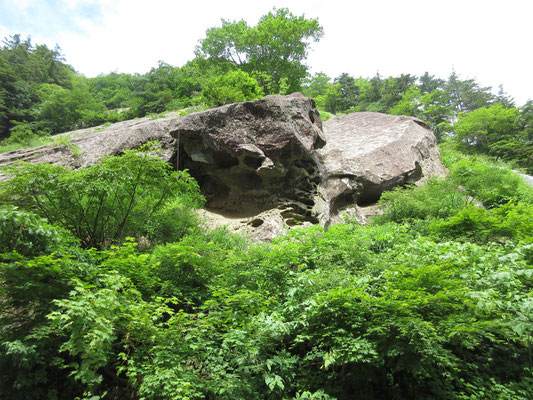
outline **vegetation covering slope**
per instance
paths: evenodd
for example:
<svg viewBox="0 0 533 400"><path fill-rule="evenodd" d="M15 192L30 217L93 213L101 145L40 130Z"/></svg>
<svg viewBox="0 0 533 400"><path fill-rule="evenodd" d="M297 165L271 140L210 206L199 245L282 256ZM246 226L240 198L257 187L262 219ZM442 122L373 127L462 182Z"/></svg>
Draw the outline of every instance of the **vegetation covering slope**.
<svg viewBox="0 0 533 400"><path fill-rule="evenodd" d="M194 399L529 399L532 387L533 281L533 190L502 166L446 148L444 152L452 170L449 179L432 181L425 187L392 191L383 197L389 206L384 214L366 227L350 221L323 230L319 227L294 230L270 244L253 244L223 230L205 231L189 210L201 201L196 184L184 173L165 171L156 183L149 174L166 168L159 159L143 152L131 152L82 171L28 165L8 170L15 178L1 185L0 292L2 307L0 338L0 397L12 399L72 398ZM131 183L141 170L148 174ZM474 204L473 195L486 207Z"/></svg>
<svg viewBox="0 0 533 400"><path fill-rule="evenodd" d="M28 144L33 138L83 126L190 106L212 105L298 89L315 98L319 107L328 112L377 111L415 115L429 123L439 135L444 161L450 169L449 177L418 188L401 188L383 195L384 213L364 227L351 220L328 228L296 229L268 244L255 244L222 229L211 231L202 227L193 210L204 202L196 182L184 171L173 171L158 158L156 144L111 158L84 170L70 171L57 166L21 164L4 170L12 179L0 185L0 398L13 399L423 399L530 399L533 386L533 190L492 155L531 170L532 104L517 108L503 93L496 97L472 80L462 81L453 73L446 82L429 75L363 79L344 74L332 81L321 73L303 80L308 39L319 39L322 31L317 22L292 15L285 9L269 13L253 28L242 22L226 22L208 31L199 46L196 59L179 68L162 63L145 75L112 74L89 79L79 76L61 58L60 53L16 36L6 40L0 52L0 127L10 143ZM288 29L299 46L284 58L278 43L267 40L271 30ZM269 59L253 53L256 45L287 61L268 72Z"/></svg>

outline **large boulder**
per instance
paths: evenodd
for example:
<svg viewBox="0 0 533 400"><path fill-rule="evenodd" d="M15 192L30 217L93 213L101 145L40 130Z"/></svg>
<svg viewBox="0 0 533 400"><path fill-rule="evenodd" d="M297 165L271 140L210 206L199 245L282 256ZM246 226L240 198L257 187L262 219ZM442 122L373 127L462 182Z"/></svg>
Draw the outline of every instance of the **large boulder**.
<svg viewBox="0 0 533 400"><path fill-rule="evenodd" d="M325 144L320 117L315 107L314 101L299 94L287 96L268 96L261 100L232 104L185 116L179 119L170 133L177 141L179 149L178 156L179 167L188 169L198 181L207 200L207 208L228 217L252 217L271 209L279 209L287 224L294 224L305 221L315 223L319 221L313 213L314 199L321 181L319 168L316 158L316 150ZM255 225L261 225L260 220L256 220Z"/></svg>
<svg viewBox="0 0 533 400"><path fill-rule="evenodd" d="M424 183L430 175L442 176L447 172L441 162L434 135L424 123L413 117L393 116L376 113L356 113L333 118L323 123L313 101L299 94L286 96L269 96L257 101L231 104L201 112L152 120L146 118L70 133L52 145L0 154L0 166L19 160L55 163L71 168L87 167L97 162L105 155L121 154L125 149L138 147L149 140L161 141L163 159L180 169L187 169L198 181L207 201L207 208L203 213L208 224L227 224L234 230L247 232L257 239L270 239L283 233L291 226L320 223L326 226L339 220L339 216L345 212L359 214L378 200L382 192L399 185Z"/></svg>
<svg viewBox="0 0 533 400"><path fill-rule="evenodd" d="M445 177L446 170L441 161L435 136L426 124L414 117L389 115L371 112L361 112L336 117L324 122L324 131L326 138L326 145L317 151L323 167L321 176L322 180L321 195L325 203L322 212L322 219L326 224L336 220L340 212L355 205L364 206L376 203L383 192L397 186L408 184L423 185L429 176Z"/></svg>

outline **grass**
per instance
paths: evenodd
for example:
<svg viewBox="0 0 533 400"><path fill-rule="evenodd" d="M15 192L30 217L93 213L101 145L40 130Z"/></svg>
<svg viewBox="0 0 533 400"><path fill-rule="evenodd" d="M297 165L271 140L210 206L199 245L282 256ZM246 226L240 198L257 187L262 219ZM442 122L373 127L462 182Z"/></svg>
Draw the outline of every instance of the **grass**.
<svg viewBox="0 0 533 400"><path fill-rule="evenodd" d="M0 153L4 153L14 151L25 148L29 148L41 146L51 143L54 140L49 135L45 137L39 137L32 139L27 142L21 143L13 143L2 145L0 142Z"/></svg>

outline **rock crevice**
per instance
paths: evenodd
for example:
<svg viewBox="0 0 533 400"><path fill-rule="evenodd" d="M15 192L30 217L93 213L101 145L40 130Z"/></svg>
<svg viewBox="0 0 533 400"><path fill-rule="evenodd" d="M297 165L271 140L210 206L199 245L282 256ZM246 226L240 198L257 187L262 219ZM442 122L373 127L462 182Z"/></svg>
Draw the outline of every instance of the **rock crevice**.
<svg viewBox="0 0 533 400"><path fill-rule="evenodd" d="M365 112L339 116L322 123L314 101L299 94L286 96L269 96L257 101L231 104L198 113L152 120L146 118L67 134L71 143L79 148L79 154L73 155L65 147L51 145L33 149L26 149L0 155L0 166L19 160L54 163L73 168L86 167L99 161L103 156L119 154L128 148L135 148L150 140L158 140L163 150L161 157L179 169L187 169L198 181L207 201L206 215L213 221L229 223L235 229L249 232L258 239L268 239L283 233L288 227L320 223L326 226L339 221L343 212L354 213L377 202L383 192L399 185L424 183L429 176L444 176L446 171L440 160L435 137L426 124L416 118Z"/></svg>

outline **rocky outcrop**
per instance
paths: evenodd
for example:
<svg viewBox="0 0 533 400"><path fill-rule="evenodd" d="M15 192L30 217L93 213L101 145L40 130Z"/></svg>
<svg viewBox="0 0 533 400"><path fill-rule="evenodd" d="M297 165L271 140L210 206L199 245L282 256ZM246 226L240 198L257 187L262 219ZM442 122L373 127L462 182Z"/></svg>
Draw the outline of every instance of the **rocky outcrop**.
<svg viewBox="0 0 533 400"><path fill-rule="evenodd" d="M177 141L179 148L178 162L180 168L186 168L198 181L207 199L207 208L229 217L252 217L264 211L278 208L289 226L304 221L316 223L317 219L313 214L314 198L321 180L319 168L316 158L316 150L325 144L320 118L313 101L298 94L289 96L270 96L258 101L231 104L180 118L170 133ZM255 224L261 225L258 219Z"/></svg>
<svg viewBox="0 0 533 400"><path fill-rule="evenodd" d="M430 175L443 176L446 172L440 160L435 138L429 128L416 118L375 113L357 113L334 118L322 123L313 101L299 94L287 96L270 96L257 101L232 104L184 116L174 116L153 120L145 119L122 122L108 127L74 132L67 135L69 142L77 151L64 144L49 145L0 155L0 166L20 159L31 162L50 162L74 168L91 166L105 155L119 154L128 148L135 148L150 140L159 140L162 144L164 159L180 169L187 169L198 181L207 200L206 221L211 224L227 224L236 230L246 232L259 239L268 239L281 234L291 226L321 223L326 226L339 220L339 215L347 212L364 221L363 208L376 213L375 207L368 207L378 200L382 192L398 185L423 183Z"/></svg>
<svg viewBox="0 0 533 400"><path fill-rule="evenodd" d="M323 167L322 175L321 195L325 202L322 214L324 223L336 222L340 212L354 205L365 206L376 203L383 192L399 185L424 183L429 176L445 176L446 170L441 161L435 137L427 125L414 117L396 116L370 112L360 112L336 117L323 123L327 144L317 152Z"/></svg>
<svg viewBox="0 0 533 400"><path fill-rule="evenodd" d="M137 148L149 141L156 140L161 143L162 152L161 157L166 161L171 161L175 155L175 141L169 134L172 125L175 121L175 117L153 120L146 118L115 123L107 127L103 126L75 131L55 136L51 144L33 148L18 150L0 154L0 166L11 164L17 161L24 161L34 163L50 163L64 166L71 169L90 166L98 162L106 155L120 155L126 149Z"/></svg>

